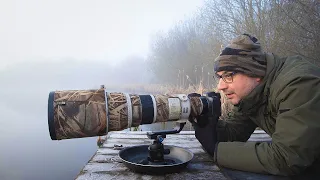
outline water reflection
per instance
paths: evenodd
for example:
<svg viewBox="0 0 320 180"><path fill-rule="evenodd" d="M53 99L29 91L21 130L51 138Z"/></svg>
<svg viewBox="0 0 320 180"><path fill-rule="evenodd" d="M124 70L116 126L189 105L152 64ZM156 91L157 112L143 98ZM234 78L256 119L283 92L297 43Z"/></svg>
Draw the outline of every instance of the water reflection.
<svg viewBox="0 0 320 180"><path fill-rule="evenodd" d="M25 179L45 179L49 180L58 179L74 179L83 167L94 154L97 149L97 137L88 138L72 139L60 141L53 141L50 139L47 122L47 105L46 103L47 95L38 95L30 93L27 94L21 93L22 96L16 96L20 101L16 100L13 102L0 103L1 124L0 129L1 134L0 139L1 148L0 159L0 180ZM161 123L152 125L143 125L137 130L149 131L167 129L173 128L174 124L170 122L165 124ZM8 93L3 97L14 97L12 93ZM44 101L31 101L36 97Z"/></svg>
<svg viewBox="0 0 320 180"><path fill-rule="evenodd" d="M96 151L97 147L95 143L96 138L90 138L61 141L52 141L49 135L46 114L46 96L40 97L36 95L29 94L28 99L32 100L30 101L23 100L19 101L20 96L15 96L9 93L5 94L1 93L3 97L15 97L14 103L3 100L0 104L1 125L0 130L1 134L0 139L1 148L0 159L0 180L25 179L49 179L74 179L81 169ZM43 99L44 101L40 103L36 101L33 104L32 99L36 97L38 99Z"/></svg>
<svg viewBox="0 0 320 180"><path fill-rule="evenodd" d="M47 120L47 102L49 92L54 90L73 89L92 89L97 88L105 82L110 82L133 83L133 80L121 77L115 78L110 78L113 71L122 72L119 70L110 70L106 64L87 64L64 62L59 63L54 63L24 64L0 72L0 142L1 146L0 151L0 180L7 180L23 179L30 180L55 180L74 179L97 150L97 137L65 140L61 141L52 141L49 134ZM162 123L149 126L144 125L138 130L159 130L165 128L173 128L173 123L163 124ZM128 74L132 73L128 69L121 69ZM144 68L141 64L142 69L137 72L143 72ZM82 73L84 68L87 73ZM136 78L141 80L142 78ZM116 90L121 91L121 89Z"/></svg>

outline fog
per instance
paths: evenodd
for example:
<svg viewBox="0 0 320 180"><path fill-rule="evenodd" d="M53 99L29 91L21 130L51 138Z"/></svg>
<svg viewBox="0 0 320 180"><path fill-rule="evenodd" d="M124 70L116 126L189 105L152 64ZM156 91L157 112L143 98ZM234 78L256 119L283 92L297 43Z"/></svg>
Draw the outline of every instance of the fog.
<svg viewBox="0 0 320 180"><path fill-rule="evenodd" d="M93 89L98 88L103 84L107 87L111 85L114 87L109 91L121 91L124 84L141 84L149 82L149 73L143 58L133 57L121 64L111 66L107 63L99 62L85 62L69 59L58 61L23 63L17 64L4 70L0 71L0 80L1 84L0 93L0 118L1 122L0 129L1 134L0 139L1 148L0 159L0 180L13 179L74 179L83 167L92 156L97 149L96 141L98 137L55 141L50 140L47 119L47 105L48 95L50 91L72 89Z"/></svg>
<svg viewBox="0 0 320 180"><path fill-rule="evenodd" d="M90 1L82 0L53 1L41 0L11 0L9 1L0 1L0 142L0 180L7 180L25 179L29 180L74 179L84 166L97 150L96 141L98 137L57 141L50 140L47 119L47 104L49 92L57 90L90 89L96 89L103 85L110 91L124 91L123 86L152 83L149 69L146 62L150 51L151 39L158 33L166 32L178 22L189 16L203 4L202 0L189 1L179 0L174 1L166 0L156 1L142 0L130 1L124 0L112 1L94 0Z"/></svg>

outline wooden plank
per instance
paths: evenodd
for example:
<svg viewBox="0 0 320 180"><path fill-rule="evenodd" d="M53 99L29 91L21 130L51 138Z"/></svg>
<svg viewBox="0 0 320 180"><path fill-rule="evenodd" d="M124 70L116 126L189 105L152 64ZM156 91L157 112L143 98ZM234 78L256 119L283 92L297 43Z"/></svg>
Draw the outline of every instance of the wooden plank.
<svg viewBox="0 0 320 180"><path fill-rule="evenodd" d="M113 163L109 164L105 163L98 164L88 164L80 175L75 179L80 180L88 180L92 179L99 180L106 180L104 179L113 180L125 180L132 179L155 180L168 180L201 179L207 179L224 180L226 179L219 169L212 168L211 163L191 163L187 166L186 170L176 173L167 174L163 175L149 175L137 173L129 170L120 163L117 164Z"/></svg>
<svg viewBox="0 0 320 180"><path fill-rule="evenodd" d="M144 135L148 133L149 132L153 132L151 131L112 131L114 132L109 132L109 134L124 134L131 135L129 134L136 135ZM181 134L179 135L194 135L194 131L181 131L178 133L173 135ZM266 132L262 130L256 130L252 133L255 134L266 134Z"/></svg>
<svg viewBox="0 0 320 180"><path fill-rule="evenodd" d="M140 145L149 145L153 142L151 141L147 143L146 143L143 141L140 143L136 141L135 142L127 141L128 143L124 142L126 141L120 141L124 139L122 139L118 141L113 140L108 143L104 144L103 145L100 149L103 148L108 148L121 149L125 147L128 147ZM196 140L182 141L171 141L169 140L164 142L165 145L177 146L185 148L198 148L202 145ZM122 146L122 148L120 147L118 146Z"/></svg>
<svg viewBox="0 0 320 180"><path fill-rule="evenodd" d="M194 138L194 134L190 136L191 133L182 133L175 136L179 136L178 138L174 136L165 139L166 145L173 145L187 148L194 153L194 158L190 161L188 165L185 169L178 173L167 174L160 176L145 175L133 172L130 170L123 164L118 155L119 150L118 148L114 149L114 144L122 144L125 148L132 145L151 144L152 140L148 139L147 136L141 136L139 139L136 133L114 133L110 133L103 146L97 150L96 154L93 157L89 162L83 169L76 179L78 180L87 179L117 179L115 180L124 179L159 179L163 180L178 179L198 179L202 177L202 179L214 178L215 179L226 179L220 171L220 169L213 163L212 159L209 155L205 153L201 147L199 142ZM126 135L125 139L122 135ZM136 137L132 139L131 137Z"/></svg>
<svg viewBox="0 0 320 180"><path fill-rule="evenodd" d="M126 134L119 134L113 133L109 135L109 138L123 139L121 138L128 139L130 136L130 139L139 139L144 138L148 139L147 134L134 134L130 133ZM168 139L171 138L179 137L184 138L194 138L194 134L184 134L176 133L178 134L166 135L166 136Z"/></svg>
<svg viewBox="0 0 320 180"><path fill-rule="evenodd" d="M147 139L147 137L146 132L143 133L139 131L138 130L136 134L132 131L128 132L114 133L111 132L108 137L107 139L113 138L116 139ZM247 141L271 141L271 137L263 131L261 130L256 130L251 136L249 140ZM167 139L178 139L191 138L189 139L195 138L194 135L194 131L182 131L179 133L175 134L167 135ZM186 133L187 132L189 133Z"/></svg>
<svg viewBox="0 0 320 180"><path fill-rule="evenodd" d="M128 134L139 135L143 135L148 133L146 132L153 132L151 131L115 131L113 132L109 132L109 133L124 134ZM194 134L194 131L181 131L178 133L177 134L189 135L187 134L191 135Z"/></svg>
<svg viewBox="0 0 320 180"><path fill-rule="evenodd" d="M194 135L194 131L181 131L180 133L172 135L167 135L164 141L164 145L169 145L176 146L188 149L194 153L194 158L189 163L187 167L182 171L178 173L167 174L160 176L148 175L136 173L128 169L121 160L118 155L119 151L123 148L138 145L151 144L153 140L147 138L146 133L148 132L134 131L118 131L114 132L110 132L106 137L105 135L106 140L102 147L98 149L95 155L90 160L77 177L76 180L91 179L114 179L118 180L125 179L125 180L132 179L150 179L154 180L162 179L160 180L181 179L226 179L226 178L217 166L213 163L212 158L202 149L200 144ZM249 139L251 141L259 141L270 140L270 137L262 131L255 131Z"/></svg>

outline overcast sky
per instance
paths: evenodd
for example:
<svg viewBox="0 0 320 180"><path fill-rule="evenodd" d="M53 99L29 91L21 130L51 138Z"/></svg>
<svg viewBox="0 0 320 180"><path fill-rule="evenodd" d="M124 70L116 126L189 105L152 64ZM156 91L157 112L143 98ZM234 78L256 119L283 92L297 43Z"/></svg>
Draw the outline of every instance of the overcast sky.
<svg viewBox="0 0 320 180"><path fill-rule="evenodd" d="M47 99L50 91L69 89L90 89L99 88L101 84L105 84L109 91L123 91L120 86L116 86L112 89L108 88L110 84L120 85L143 83L147 82L150 78L141 59L147 55L151 36L160 31L166 31L176 23L193 14L203 4L203 0L70 0L0 0L0 123L0 142L1 146L0 161L0 179L69 179L74 178L96 150L96 138L88 139L86 138L61 142L51 141L49 134L47 122ZM114 68L108 66L128 57L132 60ZM15 156L7 156L11 153ZM20 147L24 147L23 152Z"/></svg>
<svg viewBox="0 0 320 180"><path fill-rule="evenodd" d="M17 62L25 61L23 62L58 60L69 58L79 60L85 60L114 61L113 64L120 60L132 55L146 56L148 52L149 41L151 36L159 31L166 31L177 22L195 13L199 7L203 6L203 0L104 0L7 0L0 0L0 22L1 26L0 31L0 70Z"/></svg>

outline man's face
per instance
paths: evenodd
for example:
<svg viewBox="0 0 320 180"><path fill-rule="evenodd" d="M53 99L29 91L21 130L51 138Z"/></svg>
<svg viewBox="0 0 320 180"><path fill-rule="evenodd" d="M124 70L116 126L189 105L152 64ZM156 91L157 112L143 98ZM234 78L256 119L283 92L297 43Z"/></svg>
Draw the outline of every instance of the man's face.
<svg viewBox="0 0 320 180"><path fill-rule="evenodd" d="M221 72L217 72L217 75L221 77L222 76L227 82L224 81L223 78L220 78L218 82L218 90L222 91L226 96L230 102L234 105L238 104L242 98L246 96L260 83L261 79L262 78L255 78L239 73L235 73L223 71L219 71Z"/></svg>

